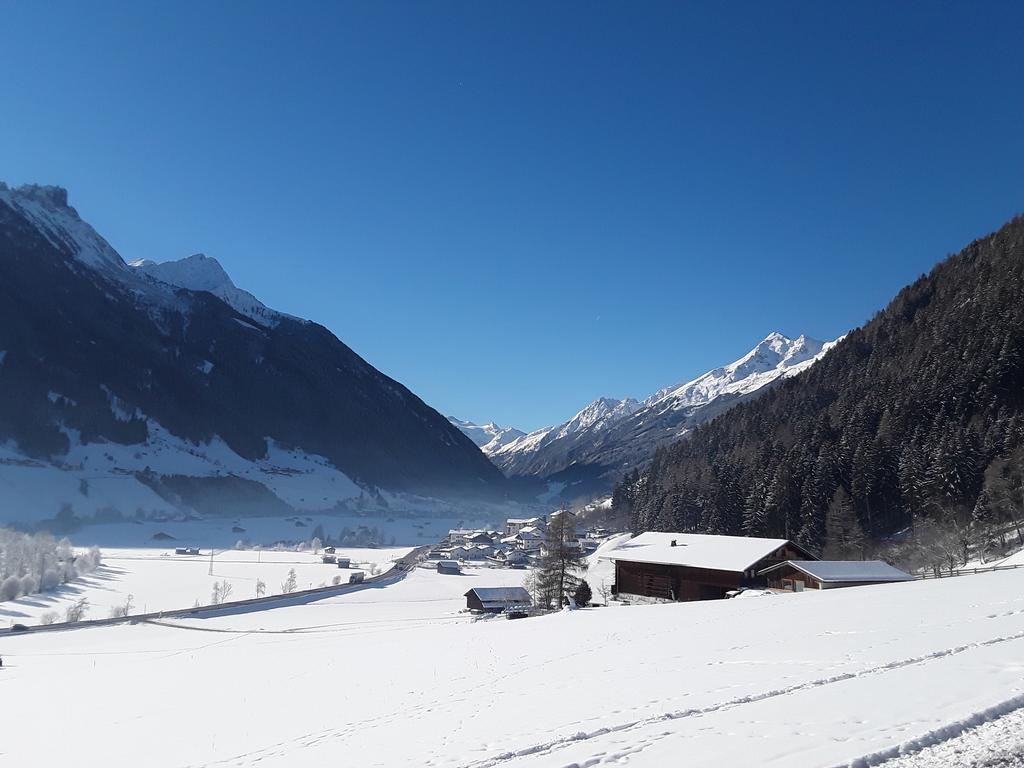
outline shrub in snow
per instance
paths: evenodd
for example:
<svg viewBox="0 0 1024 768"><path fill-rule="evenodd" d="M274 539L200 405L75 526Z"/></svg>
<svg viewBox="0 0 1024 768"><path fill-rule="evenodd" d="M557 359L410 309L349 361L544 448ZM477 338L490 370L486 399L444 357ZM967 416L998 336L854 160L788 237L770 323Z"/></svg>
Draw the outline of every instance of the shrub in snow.
<svg viewBox="0 0 1024 768"><path fill-rule="evenodd" d="M13 575L6 578L0 585L0 600L12 600L17 598L21 593L21 581L19 577Z"/></svg>
<svg viewBox="0 0 1024 768"><path fill-rule="evenodd" d="M49 611L44 613L39 617L39 621L40 625L50 625L56 622L60 615L55 611Z"/></svg>
<svg viewBox="0 0 1024 768"><path fill-rule="evenodd" d="M61 573L54 568L49 568L44 571L44 573L40 583L40 586L43 591L51 591L57 588L63 581Z"/></svg>
<svg viewBox="0 0 1024 768"><path fill-rule="evenodd" d="M83 597L72 605L67 607L65 613L65 621L70 623L81 621L84 617L87 610L88 603L87 599Z"/></svg>
<svg viewBox="0 0 1024 768"><path fill-rule="evenodd" d="M578 606L585 607L589 605L593 597L591 589L586 580L581 580L579 585L576 590L574 596L575 601Z"/></svg>
<svg viewBox="0 0 1024 768"><path fill-rule="evenodd" d="M287 594L295 591L297 587L297 576L294 568L289 570L286 581L282 583L281 588L282 593Z"/></svg>
<svg viewBox="0 0 1024 768"><path fill-rule="evenodd" d="M39 590L39 582L36 577L30 574L26 574L21 579L21 593L24 595L29 595L33 594Z"/></svg>
<svg viewBox="0 0 1024 768"><path fill-rule="evenodd" d="M109 614L111 618L128 617L134 607L133 595L129 593L124 604L120 606L116 606L112 607Z"/></svg>

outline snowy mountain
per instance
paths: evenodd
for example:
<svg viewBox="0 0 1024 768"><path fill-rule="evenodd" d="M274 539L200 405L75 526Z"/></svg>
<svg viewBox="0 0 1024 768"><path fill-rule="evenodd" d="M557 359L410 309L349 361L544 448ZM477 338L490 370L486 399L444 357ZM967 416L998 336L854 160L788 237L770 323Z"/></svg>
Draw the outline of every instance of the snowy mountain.
<svg viewBox="0 0 1024 768"><path fill-rule="evenodd" d="M126 261L67 204L67 192L58 187L0 187L0 521L166 514L256 514L333 509L376 489L443 497L500 497L507 487L500 473L460 431L399 383L378 372L322 326L275 312L235 285L216 261L200 255L165 264Z"/></svg>
<svg viewBox="0 0 1024 768"><path fill-rule="evenodd" d="M684 436L694 427L742 401L756 395L774 382L797 374L811 366L831 349L836 342L824 343L802 335L794 340L774 331L742 357L731 364L714 369L693 380L659 390L642 402L602 398L589 405L564 424L535 431L488 453L492 461L509 476L532 476L572 483L585 483L588 489L607 488L627 469L645 462L658 447Z"/></svg>
<svg viewBox="0 0 1024 768"><path fill-rule="evenodd" d="M496 451L505 445L526 435L524 432L513 427L501 427L492 422L480 425L448 416L448 420L475 443L487 455Z"/></svg>
<svg viewBox="0 0 1024 768"><path fill-rule="evenodd" d="M194 291L206 291L218 297L241 314L265 326L274 326L283 315L268 308L251 294L237 287L216 259L199 253L180 260L160 263L144 259L127 262L135 271L167 285Z"/></svg>

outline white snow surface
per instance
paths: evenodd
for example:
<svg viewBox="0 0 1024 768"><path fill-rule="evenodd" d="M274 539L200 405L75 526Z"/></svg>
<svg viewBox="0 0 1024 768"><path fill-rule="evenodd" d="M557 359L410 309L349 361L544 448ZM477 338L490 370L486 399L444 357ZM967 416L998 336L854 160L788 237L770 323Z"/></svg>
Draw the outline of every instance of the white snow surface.
<svg viewBox="0 0 1024 768"><path fill-rule="evenodd" d="M877 765L903 752L901 765L942 765L950 762L908 762L913 756L972 737L1009 753L1024 746L1019 713L1024 700L1024 574L1019 571L777 596L771 599L586 609L515 621L475 620L459 612L470 586L511 586L523 573L471 568L465 576L442 576L421 568L404 581L300 606L200 619L3 637L2 697L19 704L6 714L0 764L21 765L59 765L101 754L104 767L137 766L140 753L151 768L234 766L310 768L343 761L367 768L406 765L475 768L502 766L817 766ZM58 691L89 691L60 724L60 739L46 713Z"/></svg>

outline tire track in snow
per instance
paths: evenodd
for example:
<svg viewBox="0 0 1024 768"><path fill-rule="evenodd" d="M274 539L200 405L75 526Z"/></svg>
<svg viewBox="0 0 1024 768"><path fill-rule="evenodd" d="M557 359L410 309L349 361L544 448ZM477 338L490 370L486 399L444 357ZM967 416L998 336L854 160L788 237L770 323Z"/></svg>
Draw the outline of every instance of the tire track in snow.
<svg viewBox="0 0 1024 768"><path fill-rule="evenodd" d="M957 655L973 649L1024 639L1024 631L999 637L932 652L924 655L898 660L853 672L843 673L732 699L705 707L678 710L601 728L591 732L582 731L544 743L526 747L462 765L461 768L491 768L518 758L547 754L598 737L626 732L659 723L711 714L764 700L852 680L879 675L895 670ZM879 764L871 762L849 764L854 768L866 768ZM604 758L600 757L580 764L577 768L595 765ZM651 737L644 746L648 746L654 741L672 734L662 733ZM1020 697L1020 706L1024 706L1024 697ZM887 753L890 758L900 752Z"/></svg>

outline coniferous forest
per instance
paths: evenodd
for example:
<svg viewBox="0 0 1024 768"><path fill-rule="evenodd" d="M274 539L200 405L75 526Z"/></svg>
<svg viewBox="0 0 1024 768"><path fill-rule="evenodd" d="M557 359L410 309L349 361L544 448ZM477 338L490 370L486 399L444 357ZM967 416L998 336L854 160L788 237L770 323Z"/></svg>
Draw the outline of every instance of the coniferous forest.
<svg viewBox="0 0 1024 768"><path fill-rule="evenodd" d="M656 454L646 472L629 474L616 486L613 501L617 514L629 518L634 530L698 531L792 538L829 558L854 558L880 553L914 566L956 567L977 554L983 558L1020 541L1024 500L1024 220L1018 217L990 236L976 241L908 286L864 327L854 330L818 364L755 400L737 407Z"/></svg>

